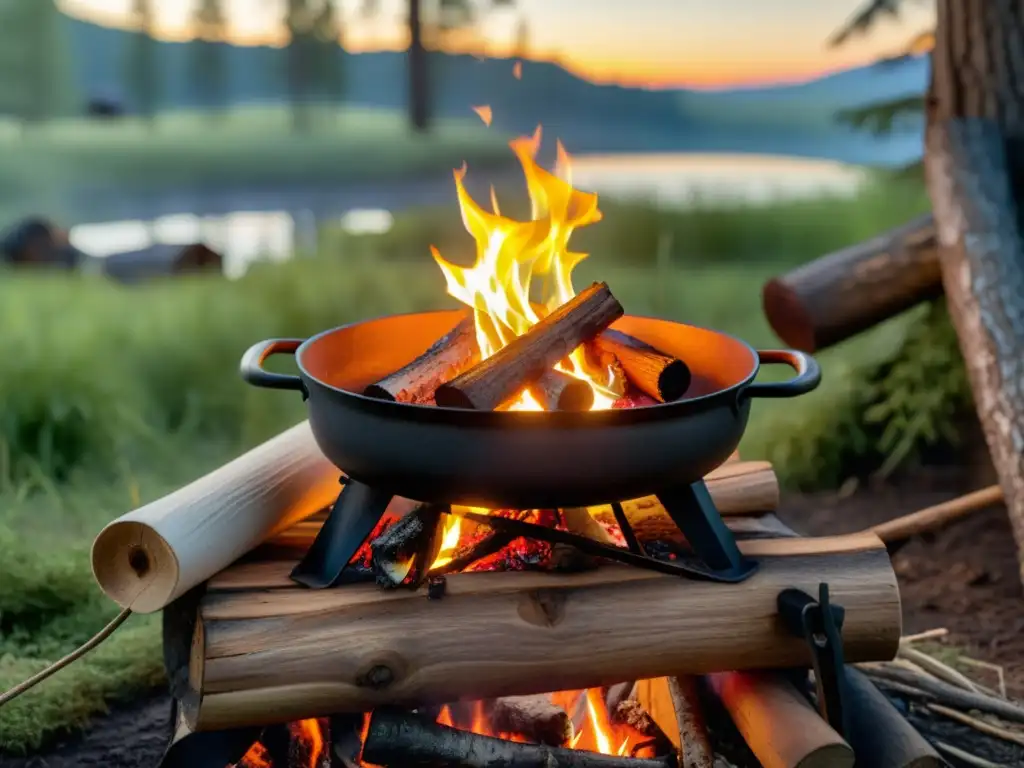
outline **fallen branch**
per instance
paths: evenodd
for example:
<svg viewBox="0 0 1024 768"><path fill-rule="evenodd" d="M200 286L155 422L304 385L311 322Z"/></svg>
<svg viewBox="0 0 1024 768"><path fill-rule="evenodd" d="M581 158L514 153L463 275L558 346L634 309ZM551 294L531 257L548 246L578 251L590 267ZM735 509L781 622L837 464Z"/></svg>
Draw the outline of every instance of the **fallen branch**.
<svg viewBox="0 0 1024 768"><path fill-rule="evenodd" d="M938 704L925 704L928 710L968 726L982 733L1019 745L1024 747L1024 734L1009 730L984 721L954 709Z"/></svg>
<svg viewBox="0 0 1024 768"><path fill-rule="evenodd" d="M872 527L872 531L888 544L899 542L916 535L937 530L972 513L986 508L1001 501L1003 497L1000 485L994 485L957 498L886 522Z"/></svg>
<svg viewBox="0 0 1024 768"><path fill-rule="evenodd" d="M964 656L959 656L957 660L961 663L994 672L997 676L999 696L1004 699L1008 699L1005 677L1005 669L1000 665Z"/></svg>
<svg viewBox="0 0 1024 768"><path fill-rule="evenodd" d="M938 750L974 768L1006 768L1006 766L998 764L942 742L936 740L935 745Z"/></svg>
<svg viewBox="0 0 1024 768"><path fill-rule="evenodd" d="M917 696L927 703L938 703L966 709L973 709L995 715L1011 722L1024 723L1024 709L1014 703L981 693L976 693L963 690L933 677L890 665L866 666L864 672L874 679L898 683L910 690L914 689L925 696Z"/></svg>
<svg viewBox="0 0 1024 768"><path fill-rule="evenodd" d="M982 692L978 686L960 672L936 659L918 650L901 643L898 656L915 664L931 675L950 684L968 691L976 693Z"/></svg>

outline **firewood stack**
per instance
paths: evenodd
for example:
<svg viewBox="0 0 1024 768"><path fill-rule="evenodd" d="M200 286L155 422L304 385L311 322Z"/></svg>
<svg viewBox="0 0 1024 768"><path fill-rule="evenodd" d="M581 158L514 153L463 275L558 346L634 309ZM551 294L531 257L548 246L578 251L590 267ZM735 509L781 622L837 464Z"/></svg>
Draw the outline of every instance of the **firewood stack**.
<svg viewBox="0 0 1024 768"><path fill-rule="evenodd" d="M388 590L370 582L317 591L297 587L288 576L295 561L314 538L323 518L317 515L285 531L165 611L165 649L181 712L180 731L202 739L216 734L273 733L277 723L330 716L336 765L376 764L396 765L443 760L454 766L564 766L578 768L683 768L851 766L870 739L893 739L878 768L942 765L937 755L869 681L848 666L843 736L816 710L806 675L789 675L784 669L809 667L808 647L778 624L776 594L794 586L814 595L821 580L828 581L832 601L844 607L843 644L847 663L893 659L899 647L900 619L897 587L884 545L873 533L815 539L798 538L773 515L779 488L769 464L731 461L707 477L708 488L745 552L762 560L761 572L740 585L713 584L608 564L575 564L567 571L542 562L545 572L450 574L440 584L433 574L420 589L395 589L412 585L415 575L392 567L436 554L436 538L425 534L402 539L401 531L429 531L433 516L422 507L399 499L390 511L395 521L375 538L363 578L381 580L381 563ZM648 745L624 756L573 748L573 739L588 727L588 704L582 696L573 706L542 691L598 690L611 723L645 736ZM624 505L638 536L649 543L664 539L670 529L653 498ZM613 531L614 510L596 509L578 529ZM474 732L463 710L474 699L494 733ZM437 717L445 701L451 720ZM175 765L172 748L164 767Z"/></svg>

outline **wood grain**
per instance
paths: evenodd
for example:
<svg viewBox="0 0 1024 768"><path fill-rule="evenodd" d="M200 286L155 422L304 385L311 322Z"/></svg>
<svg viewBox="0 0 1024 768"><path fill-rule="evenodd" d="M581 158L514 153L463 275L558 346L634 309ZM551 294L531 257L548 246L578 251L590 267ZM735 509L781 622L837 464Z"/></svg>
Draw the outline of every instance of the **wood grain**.
<svg viewBox="0 0 1024 768"><path fill-rule="evenodd" d="M321 453L306 421L294 427L175 492L116 519L101 531L92 546L92 567L95 578L107 596L119 604L141 614L160 610L178 597L213 576L270 537L331 503L340 491L339 472Z"/></svg>
<svg viewBox="0 0 1024 768"><path fill-rule="evenodd" d="M725 668L774 667L808 664L806 647L783 630L776 617L775 595L791 585L814 592L819 581L828 579L835 599L847 608L844 637L849 660L892 659L899 644L900 614L897 585L884 546L875 536L745 542L763 557L760 572L743 584L727 585L693 581L617 566L566 576L532 573L487 573L450 576L444 599L427 601L422 591L383 593L372 586L355 585L335 590L258 590L250 592L208 592L201 607L190 676L195 702L188 720L200 730L308 717L334 712L365 711L387 703L404 705L574 689L658 676L668 669L694 675Z"/></svg>

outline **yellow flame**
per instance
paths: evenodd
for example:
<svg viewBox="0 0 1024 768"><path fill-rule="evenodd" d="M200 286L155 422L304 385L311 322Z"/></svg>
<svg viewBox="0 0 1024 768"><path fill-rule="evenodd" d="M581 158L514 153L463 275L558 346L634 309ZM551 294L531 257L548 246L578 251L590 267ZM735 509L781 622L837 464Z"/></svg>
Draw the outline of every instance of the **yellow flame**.
<svg viewBox="0 0 1024 768"><path fill-rule="evenodd" d="M523 169L531 206L531 221L518 221L502 215L492 187L490 212L486 211L467 192L463 183L467 172L465 165L453 173L463 224L476 243L476 260L470 268L448 262L433 245L430 251L445 276L448 293L474 310L478 343L485 360L541 320L541 315L553 310L575 297L571 272L588 255L568 249L569 238L576 229L602 220L596 195L572 188L570 159L560 142L557 147L561 178L538 165L535 160L542 139L539 125L533 136L517 138L509 144ZM556 368L590 383L596 394L592 410L608 409L619 393L611 370L593 371L580 346ZM516 410L542 410L538 403L526 392L510 408ZM535 292L539 298L535 303L530 298Z"/></svg>
<svg viewBox="0 0 1024 768"><path fill-rule="evenodd" d="M493 113L491 107L488 105L472 106L471 109L478 115L485 125L489 127L492 123Z"/></svg>

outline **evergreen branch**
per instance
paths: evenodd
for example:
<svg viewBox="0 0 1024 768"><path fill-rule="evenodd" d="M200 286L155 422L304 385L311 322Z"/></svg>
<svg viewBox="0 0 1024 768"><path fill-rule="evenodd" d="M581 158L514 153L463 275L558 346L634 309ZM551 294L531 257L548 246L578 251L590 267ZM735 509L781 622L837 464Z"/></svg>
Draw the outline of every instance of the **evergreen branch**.
<svg viewBox="0 0 1024 768"><path fill-rule="evenodd" d="M897 98L889 101L858 107L841 110L836 115L836 120L841 123L857 130L866 130L877 136L891 133L896 122L903 118L923 114L924 106L924 95L916 95Z"/></svg>

